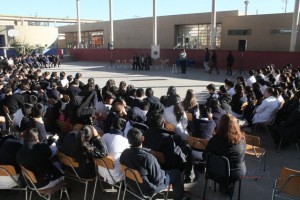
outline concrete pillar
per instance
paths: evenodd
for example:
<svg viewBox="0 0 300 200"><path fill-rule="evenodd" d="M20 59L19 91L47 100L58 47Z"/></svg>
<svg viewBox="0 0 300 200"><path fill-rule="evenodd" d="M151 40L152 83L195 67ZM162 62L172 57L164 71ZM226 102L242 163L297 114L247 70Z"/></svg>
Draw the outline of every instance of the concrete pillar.
<svg viewBox="0 0 300 200"><path fill-rule="evenodd" d="M110 5L109 3L110 15L110 42L112 45L114 41L114 37L113 24L113 3L112 1L114 0L111 0L109 1Z"/></svg>
<svg viewBox="0 0 300 200"><path fill-rule="evenodd" d="M211 21L211 48L213 51L216 47L216 17L215 0L212 0L212 6Z"/></svg>
<svg viewBox="0 0 300 200"><path fill-rule="evenodd" d="M77 44L77 48L81 48L82 44L81 46L81 29L80 14L80 0L76 0L77 2L77 33L78 39Z"/></svg>
<svg viewBox="0 0 300 200"><path fill-rule="evenodd" d="M290 52L294 52L296 47L297 36L297 32L299 19L299 6L300 0L295 0L295 4L293 17L292 28L291 38L290 47Z"/></svg>
<svg viewBox="0 0 300 200"><path fill-rule="evenodd" d="M157 23L156 8L156 0L153 0L153 45L157 46Z"/></svg>

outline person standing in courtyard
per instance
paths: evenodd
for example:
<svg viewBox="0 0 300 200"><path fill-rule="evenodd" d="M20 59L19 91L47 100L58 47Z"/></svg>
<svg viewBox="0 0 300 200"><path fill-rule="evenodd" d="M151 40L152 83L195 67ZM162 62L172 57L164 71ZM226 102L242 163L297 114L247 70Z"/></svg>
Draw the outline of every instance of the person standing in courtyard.
<svg viewBox="0 0 300 200"><path fill-rule="evenodd" d="M232 67L234 63L234 58L231 51L228 51L227 62L227 71L226 75L230 75L231 77L232 73Z"/></svg>
<svg viewBox="0 0 300 200"><path fill-rule="evenodd" d="M208 72L210 71L209 63L210 61L210 54L208 48L205 48L204 63L205 71Z"/></svg>
<svg viewBox="0 0 300 200"><path fill-rule="evenodd" d="M217 55L215 50L214 49L211 57L211 59L212 65L210 71L209 70L210 75L212 71L215 67L217 71L217 74L219 74L219 70L217 64Z"/></svg>
<svg viewBox="0 0 300 200"><path fill-rule="evenodd" d="M187 54L185 51L185 49L183 49L180 53L179 55L180 57L181 70L184 75L186 72L186 68Z"/></svg>

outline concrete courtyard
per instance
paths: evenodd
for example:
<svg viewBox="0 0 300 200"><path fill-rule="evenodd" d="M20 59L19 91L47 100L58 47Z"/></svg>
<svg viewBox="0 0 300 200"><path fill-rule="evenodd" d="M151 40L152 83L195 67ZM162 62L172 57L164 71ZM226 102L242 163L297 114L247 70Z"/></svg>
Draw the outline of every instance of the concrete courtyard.
<svg viewBox="0 0 300 200"><path fill-rule="evenodd" d="M213 83L219 86L223 84L225 78L229 78L225 74L225 70L221 68L221 72L218 76L215 71L211 74L205 73L203 68L188 68L187 74L172 74L170 67L164 69L145 71L132 71L131 66L123 67L119 69L111 67L109 63L87 62L71 62L63 64L60 68L43 69L50 72L55 71L63 71L74 76L78 72L83 73L83 81L86 82L88 78L92 77L98 85L102 88L108 79L115 79L117 86L121 80L126 81L127 85L132 84L136 87L140 87L144 88L151 87L154 89L155 96L165 95L169 86L175 86L179 95L184 98L187 89L193 89L197 96L199 102L206 101L207 96L206 87L209 83ZM267 171L257 171L258 161L246 157L246 163L248 171L246 177L242 180L241 199L249 200L253 199L258 200L271 199L272 189L275 178L279 177L279 172L282 167L287 167L298 170L300 165L300 157L294 144L282 149L278 154L275 150L275 146L271 137L263 129L259 129L257 135L261 137L262 147L267 149L267 159L266 163L267 167ZM199 174L198 180L194 183L184 185L187 195L192 199L202 199L204 188L205 179L204 174ZM84 189L84 185L82 184L67 180L71 189L70 200L78 200L83 199ZM14 192L0 191L0 200L19 200L24 199L24 192ZM103 199L108 200L117 198L117 194L111 192L101 193L100 188L98 186L95 199ZM217 191L216 193L213 189L207 189L207 199L229 199ZM93 184L91 184L89 190L87 199L91 199ZM237 199L238 184L236 184L234 198ZM135 199L132 195L127 194L125 199ZM34 195L32 199L42 199ZM256 182L253 178L258 176L259 178ZM172 197L172 191L169 196ZM163 198L158 196L161 200Z"/></svg>

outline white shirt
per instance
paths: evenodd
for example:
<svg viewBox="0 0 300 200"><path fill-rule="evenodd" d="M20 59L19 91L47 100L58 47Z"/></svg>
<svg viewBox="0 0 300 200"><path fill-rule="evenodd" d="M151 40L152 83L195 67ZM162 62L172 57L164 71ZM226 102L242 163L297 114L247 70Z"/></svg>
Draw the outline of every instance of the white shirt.
<svg viewBox="0 0 300 200"><path fill-rule="evenodd" d="M246 83L248 86L252 86L252 84L256 82L256 77L255 79L254 75L251 76L247 79Z"/></svg>
<svg viewBox="0 0 300 200"><path fill-rule="evenodd" d="M124 179L124 174L121 170L120 157L121 154L125 149L130 147L127 138L124 137L120 135L107 133L102 136L102 139L105 143L107 147L109 155L110 156L114 159L114 168L113 170L109 170L115 181L118 182ZM98 171L100 175L104 178L104 180L111 184L114 184L114 182L111 178L107 170L107 169L98 166Z"/></svg>
<svg viewBox="0 0 300 200"><path fill-rule="evenodd" d="M188 136L188 134L186 130L188 123L187 117L185 112L184 111L183 116L181 120L181 121L178 122L174 113L174 107L172 104L172 106L165 108L163 116L166 122L175 126L175 130L176 134L180 135L183 140L187 140Z"/></svg>
<svg viewBox="0 0 300 200"><path fill-rule="evenodd" d="M266 122L270 121L272 119L274 111L278 108L279 108L279 103L277 99L275 97L271 96L262 101L261 105L260 105L256 108L256 112L252 120L253 124L257 123Z"/></svg>
<svg viewBox="0 0 300 200"><path fill-rule="evenodd" d="M231 88L227 91L230 96L232 97L235 93L234 87Z"/></svg>
<svg viewBox="0 0 300 200"><path fill-rule="evenodd" d="M95 112L99 114L101 117L106 118L112 106L108 104L105 104L101 101L96 103L96 108Z"/></svg>
<svg viewBox="0 0 300 200"><path fill-rule="evenodd" d="M66 87L69 82L67 78L63 78L65 79L60 80L60 82L62 86L62 87Z"/></svg>

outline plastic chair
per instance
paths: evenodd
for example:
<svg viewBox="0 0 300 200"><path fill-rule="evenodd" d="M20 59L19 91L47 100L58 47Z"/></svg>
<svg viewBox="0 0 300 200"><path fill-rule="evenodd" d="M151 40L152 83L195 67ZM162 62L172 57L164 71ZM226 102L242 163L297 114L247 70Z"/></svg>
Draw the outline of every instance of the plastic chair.
<svg viewBox="0 0 300 200"><path fill-rule="evenodd" d="M247 157L254 158L254 159L259 161L258 170L258 175L260 171L260 167L261 165L262 159L264 159L264 167L263 169L265 172L266 168L266 151L265 149L260 147L260 139L258 136L246 135L245 134L246 142L246 149L245 154ZM256 177L255 180L256 180L260 177Z"/></svg>
<svg viewBox="0 0 300 200"><path fill-rule="evenodd" d="M204 191L203 196L203 200L205 200L207 184L209 178L210 179L214 181L214 182L226 184L227 184L231 183L236 184L230 180L230 172L231 172L229 160L226 157L213 154L209 153L207 158L206 167L206 171L205 178L206 178ZM240 199L241 185L241 178L237 181L239 181L239 186L238 199ZM230 198L231 200L234 192L234 191L230 194ZM214 188L216 192L216 184L214 184Z"/></svg>
<svg viewBox="0 0 300 200"><path fill-rule="evenodd" d="M22 166L21 167L22 173L24 177L26 183L28 187L31 191L30 190L30 195L29 200L31 200L32 195L32 191L34 191L41 197L47 200L50 200L52 195L58 191L60 191L60 199L62 199L62 197L63 191L66 195L68 200L69 200L69 196L66 187L66 182L62 181L58 183L54 186L50 188L44 189L38 189L35 184L37 183L36 177L35 177L34 173Z"/></svg>
<svg viewBox="0 0 300 200"><path fill-rule="evenodd" d="M85 184L84 200L86 200L88 185L89 182L95 181L94 189L93 193L92 200L94 200L95 192L97 184L97 180L98 176L95 177L91 179L87 179L81 178L78 174L75 169L79 167L79 164L74 158L67 156L64 154L60 152L58 152L57 155L61 163L65 166L69 167L70 171L66 171L66 177L78 182Z"/></svg>
<svg viewBox="0 0 300 200"><path fill-rule="evenodd" d="M298 171L284 167L284 168L281 169L280 173L280 177L277 179L275 181L272 194L272 200L274 200L276 196L277 197L282 197L286 199L295 199L292 197L300 197L300 171Z"/></svg>
<svg viewBox="0 0 300 200"><path fill-rule="evenodd" d="M117 70L121 65L121 60L119 59L118 58L115 62L114 68L115 67Z"/></svg>
<svg viewBox="0 0 300 200"><path fill-rule="evenodd" d="M188 142L189 146L193 149L192 150L203 152L204 152L208 143L209 140L207 139L203 139L195 137L189 136L188 138ZM194 163L201 163L205 164L206 162L206 161L202 159L198 159L194 157L193 158Z"/></svg>
<svg viewBox="0 0 300 200"><path fill-rule="evenodd" d="M15 177L18 175L15 170L14 166L10 165L0 165L0 176L10 177L13 182L14 182L16 186L11 188L7 188L10 190L14 190L25 191L25 200L29 199L28 198L28 194L27 196L28 193L27 186L26 187L22 187L18 181ZM1 182L1 178L0 180Z"/></svg>
<svg viewBox="0 0 300 200"><path fill-rule="evenodd" d="M176 129L174 125L169 123L166 123L165 125L165 129L166 128L170 131L175 132L175 128Z"/></svg>
<svg viewBox="0 0 300 200"><path fill-rule="evenodd" d="M178 73L177 70L177 66L178 65L174 64L172 66L172 74L177 74Z"/></svg>
<svg viewBox="0 0 300 200"><path fill-rule="evenodd" d="M96 174L98 174L100 180L105 182L111 185L113 190L115 186L116 187L118 188L118 195L117 200L119 200L122 186L123 185L123 181L118 182L116 181L115 180L110 171L114 169L114 159L108 156L107 157L101 158L96 158L94 159ZM102 167L106 169L108 174L113 181L115 183L111 184L107 181L104 180L101 175L98 171L98 166ZM103 188L102 184L100 181L102 191L104 191Z"/></svg>
<svg viewBox="0 0 300 200"><path fill-rule="evenodd" d="M158 194L163 193L164 197L165 200L167 200L168 193L169 189L169 186L167 191L165 191L165 189L159 192L155 193L150 196L144 195L143 191L141 190L140 185L141 184L143 183L143 180L139 172L136 170L129 168L124 165L121 165L121 168L125 175L125 187L123 195L123 200L125 199L125 195L127 190L128 190L129 185L128 184L128 179L134 182L137 189L138 194L132 191L130 193L139 199L147 199L151 200Z"/></svg>

